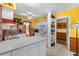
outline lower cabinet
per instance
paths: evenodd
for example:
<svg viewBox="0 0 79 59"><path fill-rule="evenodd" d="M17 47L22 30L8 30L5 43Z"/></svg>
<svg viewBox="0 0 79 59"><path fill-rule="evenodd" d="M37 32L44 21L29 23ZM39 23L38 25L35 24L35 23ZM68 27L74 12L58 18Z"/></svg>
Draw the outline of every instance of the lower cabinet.
<svg viewBox="0 0 79 59"><path fill-rule="evenodd" d="M31 45L19 48L5 54L0 55L3 56L45 56L46 54L46 41L41 41L43 42L38 42Z"/></svg>
<svg viewBox="0 0 79 59"><path fill-rule="evenodd" d="M40 42L40 56L46 56L46 41L42 42Z"/></svg>
<svg viewBox="0 0 79 59"><path fill-rule="evenodd" d="M11 52L7 52L9 53L1 54L0 56L11 56Z"/></svg>
<svg viewBox="0 0 79 59"><path fill-rule="evenodd" d="M29 47L24 47L22 48L17 49L13 51L12 52L12 56L29 56Z"/></svg>
<svg viewBox="0 0 79 59"><path fill-rule="evenodd" d="M30 56L39 56L40 54L40 43L36 44L34 44L30 46Z"/></svg>

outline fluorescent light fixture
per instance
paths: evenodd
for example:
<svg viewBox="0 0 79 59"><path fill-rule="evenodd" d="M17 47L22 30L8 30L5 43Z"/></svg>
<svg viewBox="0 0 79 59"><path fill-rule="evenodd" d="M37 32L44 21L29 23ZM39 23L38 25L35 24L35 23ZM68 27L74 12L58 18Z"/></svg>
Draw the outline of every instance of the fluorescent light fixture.
<svg viewBox="0 0 79 59"><path fill-rule="evenodd" d="M32 16L28 16L28 19L33 19L33 17Z"/></svg>
<svg viewBox="0 0 79 59"><path fill-rule="evenodd" d="M31 12L27 12L27 14L32 15L32 13Z"/></svg>
<svg viewBox="0 0 79 59"><path fill-rule="evenodd" d="M30 16L28 19L32 19Z"/></svg>
<svg viewBox="0 0 79 59"><path fill-rule="evenodd" d="M27 14L23 13L19 14L22 15L27 16Z"/></svg>
<svg viewBox="0 0 79 59"><path fill-rule="evenodd" d="M39 3L24 3L28 6L35 6L39 5Z"/></svg>
<svg viewBox="0 0 79 59"><path fill-rule="evenodd" d="M37 17L35 16L38 16L33 14L32 16Z"/></svg>

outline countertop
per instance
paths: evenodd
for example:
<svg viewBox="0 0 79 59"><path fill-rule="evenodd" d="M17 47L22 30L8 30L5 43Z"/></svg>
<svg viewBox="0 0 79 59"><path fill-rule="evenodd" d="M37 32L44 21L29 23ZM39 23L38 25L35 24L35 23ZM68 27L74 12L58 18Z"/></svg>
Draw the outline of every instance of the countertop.
<svg viewBox="0 0 79 59"><path fill-rule="evenodd" d="M18 48L25 46L31 45L31 44L45 40L46 40L46 38L38 36L33 36L35 37L22 37L18 39L12 40L8 40L1 42L0 43L0 54L11 51Z"/></svg>

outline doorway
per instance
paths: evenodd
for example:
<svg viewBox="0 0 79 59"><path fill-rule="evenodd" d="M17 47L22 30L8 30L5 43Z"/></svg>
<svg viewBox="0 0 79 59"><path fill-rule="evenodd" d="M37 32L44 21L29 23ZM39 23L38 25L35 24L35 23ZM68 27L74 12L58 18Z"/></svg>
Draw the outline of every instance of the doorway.
<svg viewBox="0 0 79 59"><path fill-rule="evenodd" d="M66 17L63 17L56 19L56 43L59 44L66 46L69 51L70 49L70 38L69 34L70 30L69 32L70 24L70 20L69 22L70 18L69 16L64 16Z"/></svg>

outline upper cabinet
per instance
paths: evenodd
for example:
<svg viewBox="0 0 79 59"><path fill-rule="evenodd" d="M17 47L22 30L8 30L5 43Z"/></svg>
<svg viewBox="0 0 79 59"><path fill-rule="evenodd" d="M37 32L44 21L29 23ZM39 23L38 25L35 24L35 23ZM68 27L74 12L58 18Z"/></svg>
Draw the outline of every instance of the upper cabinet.
<svg viewBox="0 0 79 59"><path fill-rule="evenodd" d="M15 11L16 9L16 4L14 3L0 3L1 6L2 4L2 6L10 9Z"/></svg>

